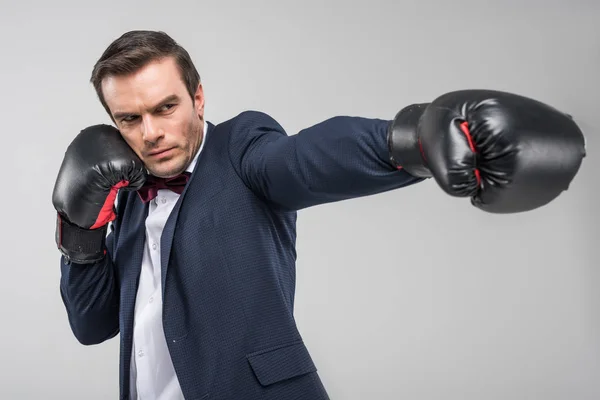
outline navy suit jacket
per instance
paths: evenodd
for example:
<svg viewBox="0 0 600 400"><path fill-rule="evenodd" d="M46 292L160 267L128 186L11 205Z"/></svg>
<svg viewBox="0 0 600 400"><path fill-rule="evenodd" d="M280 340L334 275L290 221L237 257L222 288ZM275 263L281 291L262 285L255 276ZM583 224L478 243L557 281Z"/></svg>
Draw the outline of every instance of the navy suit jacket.
<svg viewBox="0 0 600 400"><path fill-rule="evenodd" d="M294 318L296 218L298 210L315 205L379 193L413 184L421 180L393 167L389 160L386 138L390 121L346 116L334 117L289 136L273 118L258 111L247 111L216 126L210 123L205 145L189 181L166 223L161 240L164 332L177 376L186 400L258 400L329 399L297 327ZM72 331L81 344L98 344L120 334L120 398L128 399L134 308L145 237L145 219L149 208L135 193L121 190L118 197L117 217L107 238L107 257L93 265L67 264L61 256L61 293Z"/></svg>

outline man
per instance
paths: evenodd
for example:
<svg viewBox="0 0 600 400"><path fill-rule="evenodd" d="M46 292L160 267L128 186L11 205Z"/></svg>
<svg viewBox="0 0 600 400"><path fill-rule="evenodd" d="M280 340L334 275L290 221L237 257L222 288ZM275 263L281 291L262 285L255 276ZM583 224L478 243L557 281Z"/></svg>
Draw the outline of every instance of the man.
<svg viewBox="0 0 600 400"><path fill-rule="evenodd" d="M585 154L583 135L570 117L542 103L513 94L481 90L467 90L445 94L430 103L404 106L392 120L337 116L289 136L273 118L261 112L248 111L215 126L204 117L204 96L199 76L187 52L163 32L132 31L113 41L95 65L91 79L101 102L116 126L98 125L83 129L68 148L54 188L53 203L58 213L56 238L61 254L61 292L74 336L85 345L99 344L120 333L120 398L125 399L184 399L238 400L325 399L329 398L294 322L296 212L302 208L399 189L431 177L450 195L469 197L476 208L499 213L528 211L547 204L567 188L577 172Z"/></svg>

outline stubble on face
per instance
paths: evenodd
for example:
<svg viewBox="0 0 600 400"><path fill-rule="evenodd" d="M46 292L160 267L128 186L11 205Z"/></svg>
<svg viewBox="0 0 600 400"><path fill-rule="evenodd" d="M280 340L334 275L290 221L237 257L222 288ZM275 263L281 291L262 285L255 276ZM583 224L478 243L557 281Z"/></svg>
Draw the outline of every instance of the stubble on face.
<svg viewBox="0 0 600 400"><path fill-rule="evenodd" d="M171 177L185 171L198 151L204 136L204 97L201 84L192 99L182 80L177 66L174 60L168 58L150 63L135 73L125 76L108 76L103 82L103 92L117 126L125 140L141 159L151 174L160 177Z"/></svg>

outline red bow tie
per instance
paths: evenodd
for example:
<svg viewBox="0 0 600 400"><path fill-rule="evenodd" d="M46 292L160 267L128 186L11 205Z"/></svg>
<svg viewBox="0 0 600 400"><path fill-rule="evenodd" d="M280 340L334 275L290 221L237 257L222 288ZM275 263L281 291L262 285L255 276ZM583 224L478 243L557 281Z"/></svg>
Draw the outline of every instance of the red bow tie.
<svg viewBox="0 0 600 400"><path fill-rule="evenodd" d="M162 178L149 175L143 187L137 191L139 196L144 203L147 203L156 197L159 189L169 189L176 193L181 194L183 191L188 181L191 174L188 171L171 178Z"/></svg>

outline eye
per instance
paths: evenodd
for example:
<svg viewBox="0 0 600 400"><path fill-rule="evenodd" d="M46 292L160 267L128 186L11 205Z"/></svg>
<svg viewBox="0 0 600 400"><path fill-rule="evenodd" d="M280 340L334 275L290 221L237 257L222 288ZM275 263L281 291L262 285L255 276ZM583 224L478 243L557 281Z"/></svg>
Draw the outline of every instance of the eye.
<svg viewBox="0 0 600 400"><path fill-rule="evenodd" d="M121 122L128 123L133 122L136 118L137 120L138 116L132 115L130 116L128 116L121 119Z"/></svg>
<svg viewBox="0 0 600 400"><path fill-rule="evenodd" d="M158 111L161 112L167 111L174 107L176 105L174 104L166 104L158 108Z"/></svg>

